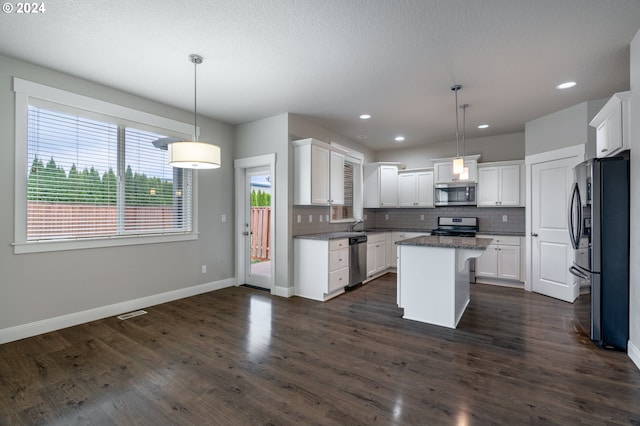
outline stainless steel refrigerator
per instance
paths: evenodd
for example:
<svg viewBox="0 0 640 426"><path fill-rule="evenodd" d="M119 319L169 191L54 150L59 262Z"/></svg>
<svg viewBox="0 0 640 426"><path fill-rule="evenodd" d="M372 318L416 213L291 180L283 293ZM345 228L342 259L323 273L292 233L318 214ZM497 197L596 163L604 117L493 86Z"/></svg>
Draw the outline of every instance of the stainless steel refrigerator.
<svg viewBox="0 0 640 426"><path fill-rule="evenodd" d="M584 316L580 320L581 326L595 343L604 348L626 350L629 336L629 158L628 151L619 156L610 158L594 159L584 162L575 167L574 172L575 181L569 205L569 230L572 244L575 251L575 260L570 270L572 274L586 281L590 288L582 293L576 302L576 311Z"/></svg>

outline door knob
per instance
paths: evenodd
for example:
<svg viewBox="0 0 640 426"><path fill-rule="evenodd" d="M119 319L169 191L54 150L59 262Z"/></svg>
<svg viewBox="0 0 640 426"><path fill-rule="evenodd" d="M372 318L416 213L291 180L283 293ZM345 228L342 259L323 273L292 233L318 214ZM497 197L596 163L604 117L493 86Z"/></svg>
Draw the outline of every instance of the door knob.
<svg viewBox="0 0 640 426"><path fill-rule="evenodd" d="M538 234L537 233L533 233L532 231L531 236L534 237L538 237Z"/></svg>

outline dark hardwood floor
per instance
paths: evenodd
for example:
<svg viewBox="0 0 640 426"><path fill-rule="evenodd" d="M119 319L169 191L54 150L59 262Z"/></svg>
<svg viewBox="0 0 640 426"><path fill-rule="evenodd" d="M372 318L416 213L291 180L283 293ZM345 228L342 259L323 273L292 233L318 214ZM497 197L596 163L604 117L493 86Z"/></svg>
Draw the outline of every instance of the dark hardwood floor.
<svg viewBox="0 0 640 426"><path fill-rule="evenodd" d="M471 302L456 331L401 319L401 310L396 306L395 275L390 274L326 303L273 297L262 291L239 286L148 308L148 314L123 321L110 318L0 346L0 425L58 424L63 425L217 425L283 425L294 424L377 425L574 424L640 424L640 372L624 353L600 350L578 330L573 305L521 290L481 285L473 285Z"/></svg>

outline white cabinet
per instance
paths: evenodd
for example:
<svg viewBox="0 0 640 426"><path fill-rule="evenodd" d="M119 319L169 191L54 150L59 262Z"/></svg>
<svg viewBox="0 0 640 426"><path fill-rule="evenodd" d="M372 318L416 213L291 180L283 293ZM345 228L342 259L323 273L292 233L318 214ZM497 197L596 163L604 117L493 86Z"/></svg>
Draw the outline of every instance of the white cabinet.
<svg viewBox="0 0 640 426"><path fill-rule="evenodd" d="M478 165L478 176L477 203L478 207L517 207L521 206L521 188L523 167L521 162L513 163L502 163L486 163Z"/></svg>
<svg viewBox="0 0 640 426"><path fill-rule="evenodd" d="M464 180L460 179L459 175L453 174L453 160L442 162L434 163L434 178L436 184L459 182L477 182L477 170L478 164L476 159L465 159L464 164L469 170L469 178Z"/></svg>
<svg viewBox="0 0 640 426"><path fill-rule="evenodd" d="M368 234L367 249L367 278L371 277L387 269L386 233L378 233L376 234Z"/></svg>
<svg viewBox="0 0 640 426"><path fill-rule="evenodd" d="M486 238L493 238L492 244L488 246L485 252L475 260L475 273L477 282L497 283L482 278L502 280L521 281L521 260L522 256L521 249L521 241L520 237L503 236L486 236L482 235L477 237Z"/></svg>
<svg viewBox="0 0 640 426"><path fill-rule="evenodd" d="M370 163L364 165L363 171L364 173L363 202L365 208L392 207L397 207L398 201L398 165L389 163Z"/></svg>
<svg viewBox="0 0 640 426"><path fill-rule="evenodd" d="M602 157L611 156L630 148L629 139L630 131L629 108L629 102L631 91L615 93L614 95L596 115L590 123L591 126L596 128L596 157Z"/></svg>
<svg viewBox="0 0 640 426"><path fill-rule="evenodd" d="M323 142L313 139L305 139L294 142L294 174L295 178L294 189L294 205L344 205L344 154L340 151Z"/></svg>
<svg viewBox="0 0 640 426"><path fill-rule="evenodd" d="M344 288L349 282L349 248L348 239L319 240L295 238L294 243L294 280L295 294L298 296L323 301L336 296L344 292Z"/></svg>
<svg viewBox="0 0 640 426"><path fill-rule="evenodd" d="M414 170L410 171L402 171L398 173L398 207L434 207L434 174L433 170Z"/></svg>
<svg viewBox="0 0 640 426"><path fill-rule="evenodd" d="M429 232L420 233L422 232L410 232L390 231L389 234L387 252L388 267L397 268L397 247L396 242L401 241L419 236L430 235Z"/></svg>

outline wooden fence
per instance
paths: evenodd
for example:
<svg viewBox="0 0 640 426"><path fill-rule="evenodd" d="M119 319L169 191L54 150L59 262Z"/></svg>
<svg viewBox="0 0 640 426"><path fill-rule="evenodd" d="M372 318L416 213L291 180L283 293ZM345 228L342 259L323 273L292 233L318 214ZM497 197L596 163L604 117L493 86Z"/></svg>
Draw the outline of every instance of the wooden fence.
<svg viewBox="0 0 640 426"><path fill-rule="evenodd" d="M271 207L251 207L251 228L252 232L251 239L251 257L252 261L263 261L270 260L271 251L270 242L271 241L270 234L271 229L270 225L271 219Z"/></svg>

